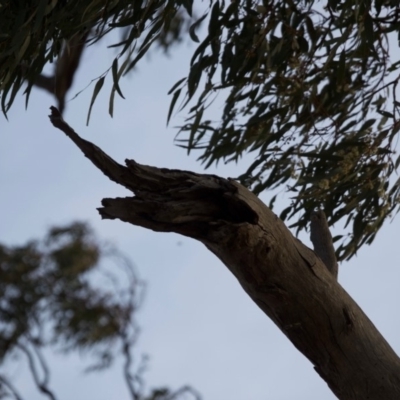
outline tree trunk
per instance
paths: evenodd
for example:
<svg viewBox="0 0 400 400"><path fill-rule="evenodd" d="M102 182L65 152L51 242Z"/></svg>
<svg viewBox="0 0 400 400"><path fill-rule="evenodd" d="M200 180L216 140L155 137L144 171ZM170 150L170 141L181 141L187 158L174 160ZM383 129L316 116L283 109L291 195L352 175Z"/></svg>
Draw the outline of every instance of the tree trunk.
<svg viewBox="0 0 400 400"><path fill-rule="evenodd" d="M66 124L57 110L52 106L51 123L69 136L91 161L109 178L135 192L133 197L104 199L99 211L102 218L117 219L160 232L176 232L200 241L221 260L236 277L243 288L253 300L274 322L289 339L313 364L316 370L340 400L400 400L400 360L373 324L354 301L340 285L313 251L296 239L277 216L252 193L237 182L213 175L197 174L186 171L164 169L141 165L132 160L126 160L126 166L119 165L96 146L80 137Z"/></svg>

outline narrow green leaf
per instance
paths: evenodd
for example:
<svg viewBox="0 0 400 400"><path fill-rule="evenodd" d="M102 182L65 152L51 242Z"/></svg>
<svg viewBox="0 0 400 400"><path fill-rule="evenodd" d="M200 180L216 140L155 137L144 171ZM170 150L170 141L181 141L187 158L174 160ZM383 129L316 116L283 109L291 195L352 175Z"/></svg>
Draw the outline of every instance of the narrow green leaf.
<svg viewBox="0 0 400 400"><path fill-rule="evenodd" d="M199 38L198 37L195 32L196 29L207 16L208 15L207 13L205 14L190 26L189 30L189 34L191 38L194 42L200 42Z"/></svg>
<svg viewBox="0 0 400 400"><path fill-rule="evenodd" d="M134 40L134 39L138 38L139 35L138 30L136 26L133 26L131 29L129 34L127 38L124 42L125 42L125 47L124 45L122 52L121 50L120 56L122 56L129 48ZM136 47L136 41L133 46Z"/></svg>
<svg viewBox="0 0 400 400"><path fill-rule="evenodd" d="M32 87L33 87L33 84L28 84L26 90L24 91L25 97L25 109L27 109L30 95Z"/></svg>
<svg viewBox="0 0 400 400"><path fill-rule="evenodd" d="M337 235L332 238L332 242L334 243L342 238L344 235Z"/></svg>
<svg viewBox="0 0 400 400"><path fill-rule="evenodd" d="M120 96L125 99L125 98L122 93L118 83L119 79L118 72L118 58L115 58L112 65L112 72L114 87Z"/></svg>
<svg viewBox="0 0 400 400"><path fill-rule="evenodd" d="M272 211L273 209L273 207L275 202L277 198L277 195L274 195L270 201L268 206Z"/></svg>
<svg viewBox="0 0 400 400"><path fill-rule="evenodd" d="M191 15L192 17L192 10L193 4L193 0L183 0L182 3L183 6L187 11L190 17Z"/></svg>
<svg viewBox="0 0 400 400"><path fill-rule="evenodd" d="M171 88L167 94L170 95L182 82L186 80L186 77L179 80L179 81L174 84L172 88Z"/></svg>
<svg viewBox="0 0 400 400"><path fill-rule="evenodd" d="M2 92L0 97L1 99L1 105L4 116L8 119L7 116L7 112L10 106L10 104L6 102L8 94L13 84L13 83L11 80L7 79L5 79L3 83L1 88Z"/></svg>
<svg viewBox="0 0 400 400"><path fill-rule="evenodd" d="M90 124L89 123L91 112L94 102L104 83L105 78L103 75L97 82L94 88L94 89L91 101L89 108L88 114L87 121L86 125Z"/></svg>
<svg viewBox="0 0 400 400"><path fill-rule="evenodd" d="M345 53L344 49L340 55L338 64L337 77L340 84L344 84L346 76L346 51Z"/></svg>
<svg viewBox="0 0 400 400"><path fill-rule="evenodd" d="M150 30L144 40L139 49L139 51L146 47L147 45L150 41L152 42L158 37L164 22L163 20L158 20Z"/></svg>
<svg viewBox="0 0 400 400"><path fill-rule="evenodd" d="M12 90L11 95L8 101L7 110L8 111L12 104L18 92L21 87L22 80L22 76L20 72L14 82L14 84Z"/></svg>
<svg viewBox="0 0 400 400"><path fill-rule="evenodd" d="M305 20L307 28L308 33L314 45L316 43L318 39L318 35L314 27L312 19L308 16L306 16Z"/></svg>
<svg viewBox="0 0 400 400"><path fill-rule="evenodd" d="M171 101L171 102L168 114L167 121L167 126L168 124L173 111L174 107L179 96L181 92L181 88L175 92Z"/></svg>
<svg viewBox="0 0 400 400"><path fill-rule="evenodd" d="M289 212L291 211L292 207L290 206L286 208L281 212L281 213L279 217L282 221L286 221L285 220Z"/></svg>
<svg viewBox="0 0 400 400"><path fill-rule="evenodd" d="M352 120L346 125L344 126L346 127L341 128L340 132L347 133L348 133L349 129L358 123L357 122L356 120Z"/></svg>
<svg viewBox="0 0 400 400"><path fill-rule="evenodd" d="M195 51L191 59L190 64L191 65L193 65L197 57L200 56L199 58L201 58L203 55L206 49L210 43L210 38L208 35L204 40L198 47Z"/></svg>
<svg viewBox="0 0 400 400"><path fill-rule="evenodd" d="M199 125L202 117L203 115L204 109L203 107L198 110L198 111L195 119L191 127L190 135L188 141L187 149L187 153L190 154L190 151L194 149L195 147L195 136L198 130Z"/></svg>
<svg viewBox="0 0 400 400"><path fill-rule="evenodd" d="M394 115L391 113L387 111L382 110L378 110L378 113L381 114L381 115L389 118L394 119Z"/></svg>
<svg viewBox="0 0 400 400"><path fill-rule="evenodd" d="M217 1L214 5L212 9L209 24L208 31L209 29L209 37L214 38L219 30L220 30L219 20L220 11L219 6L219 1Z"/></svg>
<svg viewBox="0 0 400 400"><path fill-rule="evenodd" d="M155 41L156 37L154 37L146 46L139 51L137 55L131 62L127 68L126 72L130 71L136 64L144 55L147 51L153 42Z"/></svg>
<svg viewBox="0 0 400 400"><path fill-rule="evenodd" d="M38 6L36 6L36 17L35 22L33 28L33 32L36 32L42 25L43 20L48 1L46 0L41 0Z"/></svg>
<svg viewBox="0 0 400 400"><path fill-rule="evenodd" d="M113 116L114 103L115 95L115 89L113 88L110 95L109 108L109 114L112 118Z"/></svg>
<svg viewBox="0 0 400 400"><path fill-rule="evenodd" d="M377 120L373 119L370 119L368 120L364 123L360 129L360 131L366 130L367 129L372 126L375 122Z"/></svg>
<svg viewBox="0 0 400 400"><path fill-rule="evenodd" d="M368 13L367 13L364 18L364 28L365 36L366 40L371 47L373 46L374 38L373 21L371 15Z"/></svg>
<svg viewBox="0 0 400 400"><path fill-rule="evenodd" d="M191 98L196 90L202 74L201 64L200 62L196 62L191 68L189 73L188 80L188 93L189 99Z"/></svg>
<svg viewBox="0 0 400 400"><path fill-rule="evenodd" d="M23 57L30 43L31 36L29 34L24 41L17 54L16 55L15 64L18 65Z"/></svg>

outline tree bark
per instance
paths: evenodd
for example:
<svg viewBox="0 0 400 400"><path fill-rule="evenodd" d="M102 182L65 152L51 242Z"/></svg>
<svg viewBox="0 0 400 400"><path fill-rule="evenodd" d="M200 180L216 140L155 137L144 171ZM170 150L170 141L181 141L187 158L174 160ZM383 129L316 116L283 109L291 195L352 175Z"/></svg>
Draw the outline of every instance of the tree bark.
<svg viewBox="0 0 400 400"><path fill-rule="evenodd" d="M315 369L338 398L344 400L400 400L400 360L370 320L336 280L313 251L296 239L277 216L252 193L237 182L212 175L198 174L187 171L165 169L141 165L132 160L126 160L126 166L118 164L96 146L80 137L66 124L57 110L52 106L51 121L55 127L61 129L106 176L134 192L132 197L103 199L99 212L102 218L120 220L160 232L176 232L200 241L221 260L236 277L245 291L288 338L313 364Z"/></svg>

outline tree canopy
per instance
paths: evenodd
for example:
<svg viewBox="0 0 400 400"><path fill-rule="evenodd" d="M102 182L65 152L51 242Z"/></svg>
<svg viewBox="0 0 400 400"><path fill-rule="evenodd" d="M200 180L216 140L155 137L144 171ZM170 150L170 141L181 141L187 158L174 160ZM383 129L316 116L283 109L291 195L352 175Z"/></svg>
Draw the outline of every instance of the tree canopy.
<svg viewBox="0 0 400 400"><path fill-rule="evenodd" d="M330 223L341 222L348 230L346 235L338 237L337 254L339 260L349 258L365 243L370 244L385 220L394 212L398 212L399 183L394 176L400 158L395 156L395 146L400 125L398 119L399 107L396 92L400 62L393 60L393 48L397 46L400 31L398 2L392 1L329 1L321 2L301 0L271 1L237 0L231 2L209 1L200 17L193 18L187 33L198 44L188 65L188 75L171 87L172 97L168 120L178 104L181 110L189 107L185 124L180 127L177 143L189 151L200 150L199 158L207 168L214 163L238 161L245 152L254 154L254 162L238 179L256 193L282 186L291 198L291 204L279 216L298 230L306 229L311 211L323 207ZM109 108L112 115L115 92L123 96L120 78L131 71L146 53L160 44L170 43L182 34L183 21L189 20L198 4L190 0L116 1L60 1L34 0L20 4L10 1L2 2L0 17L0 82L2 111L6 114L19 90L26 84L25 94L28 101L30 91L45 66L60 54L64 41L91 31L86 45L94 44L111 31L121 30L121 40L113 45L118 53L109 69L96 79L89 113L108 73L114 79ZM208 116L208 108L217 95L223 98L224 104L219 120L213 121ZM203 23L208 25L206 30L197 29ZM165 40L171 32L173 39ZM272 208L276 195L269 204Z"/></svg>
<svg viewBox="0 0 400 400"><path fill-rule="evenodd" d="M255 158L252 165L237 178L254 194L235 181L208 175L144 166L128 159L123 167L93 144L83 139L64 121L60 112L52 106L50 122L69 136L92 162L109 177L132 191L133 197L104 199L100 214L105 218L115 218L158 231L177 232L201 241L224 262L253 300L310 361L339 398L400 398L399 358L358 306L343 289L318 255L293 237L284 224L254 195L264 190L279 189L290 197L291 203L279 216L298 232L307 228L312 212L323 208L330 224L339 223L345 234L335 238L338 261L352 257L363 244L370 244L386 219L398 211L400 183L395 176L400 160L395 151L399 131L397 90L400 62L393 57L400 35L400 6L395 1L311 1L303 0L263 1L247 0L195 2L190 0L84 1L31 0L27 2L3 1L0 5L0 103L5 117L18 93L23 90L27 100L34 85L55 93L62 111L63 100L77 70L82 48L100 42L104 36L115 31L120 33L119 39L111 46L116 55L108 69L93 79L93 93L88 109L88 122L95 101L107 77L112 83L108 112L113 115L115 94L123 97L123 76L129 74L146 54L161 46L173 56L174 46L185 35L196 43L191 59L187 61L187 75L170 86L171 103L166 118L169 122L177 109L186 113L185 123L179 127L177 144L190 152L196 151L205 167L222 162L238 162L247 152ZM62 281L74 284L71 298L81 290L91 291L81 278L97 259L96 250L86 245L60 252L57 240L66 232L55 230L45 256L34 245L20 250L1 248L2 266L17 265L33 279L53 279L51 286L55 287ZM43 301L52 301L48 310L56 316L66 312L60 323L61 338L75 346L95 345L107 339L108 328L124 328L127 319L98 318L106 327L100 339L95 325L80 324L97 313L97 308L75 322L73 310L65 310L65 304L46 286L27 289L34 306L26 308L39 318ZM13 347L28 332L26 323L37 322L23 315L24 324L12 322L5 343ZM101 312L106 314L115 304L95 295ZM217 97L223 104L218 117L211 118L210 107ZM43 75L43 68L54 61L55 73L51 78ZM81 255L80 259L70 258L66 270L63 261L72 254L69 250ZM52 275L55 263L67 276ZM10 309L15 299L4 296ZM273 208L276 194L268 205Z"/></svg>
<svg viewBox="0 0 400 400"><path fill-rule="evenodd" d="M99 240L87 224L75 221L69 225L51 228L43 239L32 240L21 246L6 246L0 243L0 289L1 297L0 318L1 322L0 337L0 360L3 367L21 358L25 359L38 392L45 398L56 400L57 389L51 385L51 373L44 350L49 347L68 352L78 351L92 360L85 372L99 371L111 367L118 358L124 359L122 374L132 400L159 400L178 399L188 395L195 399L199 398L197 392L189 386L184 386L174 391L167 388L155 388L146 394L143 375L146 364L146 356L139 362L133 356L139 332L135 316L143 298L143 282L139 280L131 262L114 247ZM5 368L0 371L0 398L23 399Z"/></svg>

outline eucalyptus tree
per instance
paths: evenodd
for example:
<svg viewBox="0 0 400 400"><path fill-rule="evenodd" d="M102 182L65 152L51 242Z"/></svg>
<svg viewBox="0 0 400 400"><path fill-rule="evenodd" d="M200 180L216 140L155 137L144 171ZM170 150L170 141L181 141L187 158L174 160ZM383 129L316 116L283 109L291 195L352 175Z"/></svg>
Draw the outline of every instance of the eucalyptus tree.
<svg viewBox="0 0 400 400"><path fill-rule="evenodd" d="M121 40L114 45L118 53L109 69L96 78L88 116L108 74L113 81L109 106L112 115L115 94L123 96L122 76L128 74L147 52L162 44L171 32L173 41L185 34L184 24L192 18L187 34L197 45L188 64L188 74L171 87L171 104L167 119L171 117L177 105L188 116L179 131L178 144L189 151L200 150L205 168L220 161L236 162L246 153L254 154L254 162L235 182L217 177L141 166L130 159L125 167L117 164L98 148L80 137L63 119L56 108L51 111L51 122L69 136L95 165L112 179L136 193L131 199L104 199L100 214L105 218L116 218L157 231L174 231L200 240L224 262L255 302L311 361L320 375L340 399L398 399L400 394L400 361L376 329L324 265L322 252L308 249L293 237L282 221L298 232L307 229L309 222L323 209L329 225L342 221L344 234L334 239L337 261L349 259L365 244L371 244L385 220L398 211L399 183L393 176L400 162L394 150L399 128L399 102L396 95L400 62L392 60L400 32L398 3L394 1L270 1L236 0L231 2L211 1L193 18L193 7L199 5L189 0L119 1L35 1L21 7L5 1L0 22L2 31L0 75L2 110L6 114L16 94L27 82L26 97L41 75L43 67L63 52L72 39L80 39L91 45L113 30L121 30ZM266 206L256 197L262 190L283 188L291 198L291 204L277 217L271 211L276 197ZM218 119L210 119L209 108L216 95L223 98L224 106ZM331 246L329 231L323 225L318 237Z"/></svg>

